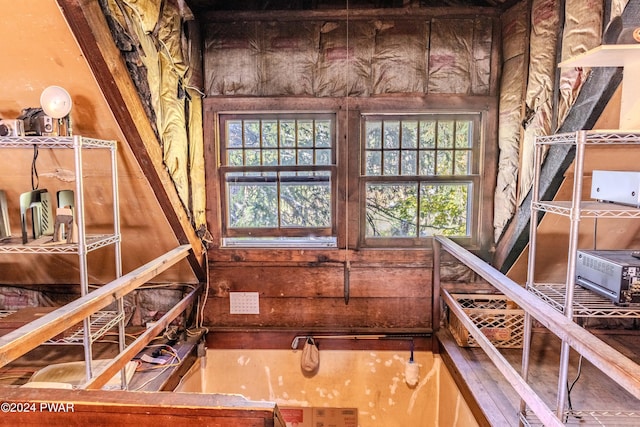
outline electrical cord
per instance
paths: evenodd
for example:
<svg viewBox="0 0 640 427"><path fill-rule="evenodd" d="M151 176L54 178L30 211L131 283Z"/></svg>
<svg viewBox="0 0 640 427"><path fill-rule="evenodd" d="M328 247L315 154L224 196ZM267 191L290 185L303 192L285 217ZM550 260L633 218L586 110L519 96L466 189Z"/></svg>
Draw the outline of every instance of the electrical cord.
<svg viewBox="0 0 640 427"><path fill-rule="evenodd" d="M574 414L571 399L571 392L581 375L581 369L582 365L583 357L584 356L580 355L578 365L577 375L573 381L569 386L568 381L567 383L568 389L567 393L568 407L568 413L574 417L580 420L581 416ZM567 421L569 414L565 418L565 422Z"/></svg>
<svg viewBox="0 0 640 427"><path fill-rule="evenodd" d="M37 145L34 145L34 150L31 168L31 182L32 190L34 190L38 189L39 185L39 180L36 163L39 154L38 147Z"/></svg>

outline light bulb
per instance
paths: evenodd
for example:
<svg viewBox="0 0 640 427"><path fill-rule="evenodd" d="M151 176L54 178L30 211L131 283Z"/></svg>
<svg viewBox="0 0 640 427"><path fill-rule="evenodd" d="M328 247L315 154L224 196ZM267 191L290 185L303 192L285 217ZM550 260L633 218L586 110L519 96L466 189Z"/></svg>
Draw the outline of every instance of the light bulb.
<svg viewBox="0 0 640 427"><path fill-rule="evenodd" d="M419 378L419 365L410 360L406 363L405 368L405 381L409 387L414 387L418 384Z"/></svg>
<svg viewBox="0 0 640 427"><path fill-rule="evenodd" d="M70 95L64 88L57 86L48 86L42 93L40 99L40 103L44 113L48 116L58 119L65 117L70 113L72 106L72 101Z"/></svg>

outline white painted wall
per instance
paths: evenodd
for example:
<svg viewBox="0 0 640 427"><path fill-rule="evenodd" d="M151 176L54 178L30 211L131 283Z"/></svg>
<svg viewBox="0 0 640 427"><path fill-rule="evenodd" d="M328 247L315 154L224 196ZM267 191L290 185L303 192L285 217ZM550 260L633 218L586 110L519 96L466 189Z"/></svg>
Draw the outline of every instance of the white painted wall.
<svg viewBox="0 0 640 427"><path fill-rule="evenodd" d="M280 406L357 407L359 414L359 427L404 427L409 426L432 427L472 427L478 425L440 357L429 352L414 352L414 361L420 365L420 377L417 385L411 389L404 381L405 364L409 357L409 352L377 351L346 351L320 350L320 369L314 377L305 377L300 368L301 350L208 350L206 358L199 361L185 378L177 391L240 394L251 400L263 400L276 401Z"/></svg>

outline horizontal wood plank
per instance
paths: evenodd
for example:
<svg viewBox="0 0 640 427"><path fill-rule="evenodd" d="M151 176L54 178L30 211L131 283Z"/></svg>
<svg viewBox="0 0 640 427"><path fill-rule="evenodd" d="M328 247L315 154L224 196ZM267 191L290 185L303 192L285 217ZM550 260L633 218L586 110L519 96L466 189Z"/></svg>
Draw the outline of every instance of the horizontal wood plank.
<svg viewBox="0 0 640 427"><path fill-rule="evenodd" d="M0 338L0 366L4 366L24 354L51 338L63 332L71 325L75 325L90 315L123 297L135 289L168 269L187 256L190 250L189 245L184 245L176 248L150 262L98 289L23 326L7 334Z"/></svg>
<svg viewBox="0 0 640 427"><path fill-rule="evenodd" d="M431 328L431 298L352 298L347 306L342 298L259 298L260 314L230 314L229 298L209 298L205 310L205 324L220 327L276 327L299 328L375 328L383 329Z"/></svg>
<svg viewBox="0 0 640 427"><path fill-rule="evenodd" d="M24 404L28 402L36 406L34 412L4 412L0 424L13 425L83 425L102 426L125 425L148 426L169 425L202 425L224 427L286 427L279 410L274 402L254 402L245 399L241 396L188 393L153 393L114 391L58 390L52 394L51 390L2 387L3 403L10 405ZM66 412L52 410L55 406L69 410Z"/></svg>
<svg viewBox="0 0 640 427"><path fill-rule="evenodd" d="M267 329L261 330L223 329L217 328L209 331L207 335L207 349L274 349L278 350L291 349L294 338L301 336L314 336L321 350L340 350L363 351L370 350L381 351L385 350L394 351L410 351L412 342L416 351L432 351L432 339L430 331L408 330L376 334L369 330L337 330L320 332L311 330L279 330ZM298 344L300 349L302 344Z"/></svg>
<svg viewBox="0 0 640 427"><path fill-rule="evenodd" d="M229 267L217 267L211 279L212 295L219 297L228 297L229 292L260 292L260 297L283 298L307 297L320 298L343 298L344 267L328 266L323 268L277 267L265 267L247 267L243 268ZM378 298L397 297L406 297L427 298L431 296L431 274L429 269L408 269L387 267L375 269L363 268L351 268L349 278L352 297Z"/></svg>

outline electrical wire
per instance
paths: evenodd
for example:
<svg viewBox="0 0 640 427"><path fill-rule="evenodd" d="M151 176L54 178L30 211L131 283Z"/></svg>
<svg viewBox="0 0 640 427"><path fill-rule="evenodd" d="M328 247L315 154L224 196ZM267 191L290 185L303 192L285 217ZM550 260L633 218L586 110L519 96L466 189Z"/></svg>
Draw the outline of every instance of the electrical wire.
<svg viewBox="0 0 640 427"><path fill-rule="evenodd" d="M169 360L169 363L161 365L151 367L144 369L140 369L140 365L136 368L136 372L148 372L156 369L160 369L158 374L149 379L134 389L134 391L139 391L158 378L167 370L172 367L179 366L182 362L177 352L173 347L166 345L155 345L155 347L164 347L161 351L169 354L172 356ZM154 347L153 345L148 347Z"/></svg>
<svg viewBox="0 0 640 427"><path fill-rule="evenodd" d="M39 180L36 163L39 154L38 147L38 146L34 144L34 149L32 162L31 169L31 184L32 190L37 190L39 186Z"/></svg>
<svg viewBox="0 0 640 427"><path fill-rule="evenodd" d="M568 407L568 413L569 413L576 418L581 418L581 416L574 414L571 399L571 392L581 375L581 372L583 357L584 356L580 355L578 365L577 375L573 381L569 386L568 381L567 383L568 389L567 393ZM567 420L569 415L565 416L565 421Z"/></svg>

